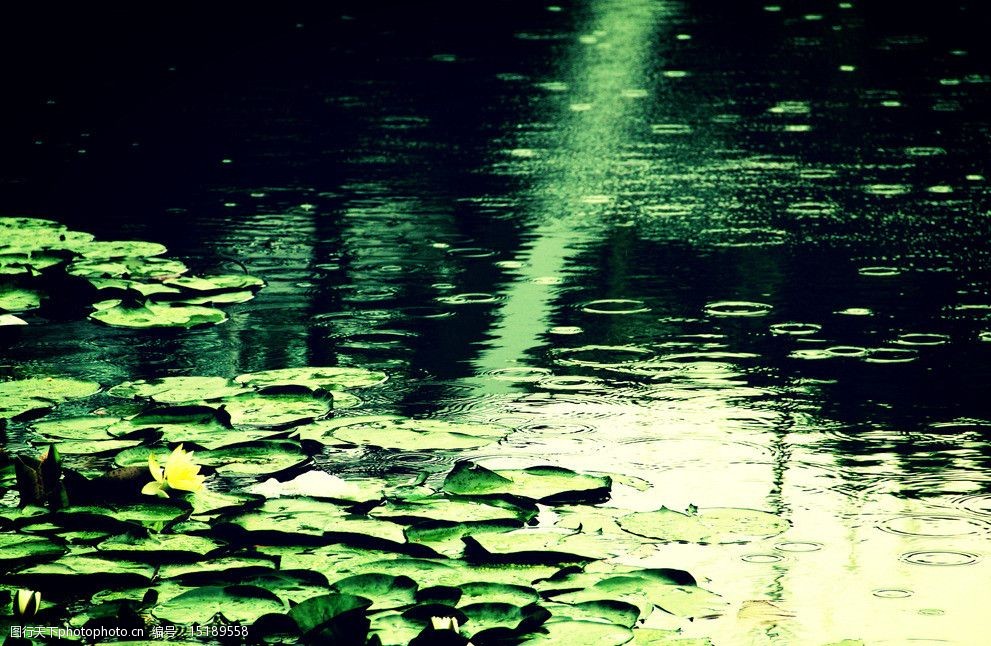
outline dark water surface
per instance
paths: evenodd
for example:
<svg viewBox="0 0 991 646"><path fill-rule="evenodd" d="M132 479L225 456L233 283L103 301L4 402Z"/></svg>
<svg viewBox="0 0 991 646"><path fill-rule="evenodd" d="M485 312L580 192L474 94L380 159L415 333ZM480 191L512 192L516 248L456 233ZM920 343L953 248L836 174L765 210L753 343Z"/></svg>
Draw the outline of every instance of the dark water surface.
<svg viewBox="0 0 991 646"><path fill-rule="evenodd" d="M980 3L669 2L590 0L578 3L358 4L264 14L158 15L32 15L4 24L5 122L0 130L0 212L48 217L107 238L157 240L196 270L244 265L270 285L218 327L180 332L120 331L73 316L42 313L14 344L0 348L4 371L85 376L109 384L129 379L186 374L231 376L251 370L308 365L355 365L386 370L394 377L365 404L371 410L508 424L518 429L501 444L472 454L487 465L555 464L638 476L654 487L617 493L615 504L632 508L738 506L775 511L795 527L765 543L717 546L667 545L629 556L629 563L686 568L737 605L725 616L686 627L721 644L822 644L848 637L879 644L984 642L991 585L991 405L991 205L988 192L991 66ZM452 455L370 451L356 462L324 466L354 473L448 468ZM736 609L747 600L769 600L795 615L764 622Z"/></svg>

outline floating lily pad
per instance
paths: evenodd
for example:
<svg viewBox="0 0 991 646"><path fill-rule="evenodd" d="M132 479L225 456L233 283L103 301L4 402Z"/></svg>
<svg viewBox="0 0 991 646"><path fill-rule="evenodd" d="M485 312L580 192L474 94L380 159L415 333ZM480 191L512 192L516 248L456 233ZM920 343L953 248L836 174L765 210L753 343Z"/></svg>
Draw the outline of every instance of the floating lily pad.
<svg viewBox="0 0 991 646"><path fill-rule="evenodd" d="M725 508L710 508L695 514L686 514L663 508L655 511L633 513L617 519L621 528L630 533L663 541L701 543L740 543L779 534L790 527L790 522L767 512L747 509Z"/></svg>
<svg viewBox="0 0 991 646"><path fill-rule="evenodd" d="M181 376L128 382L117 385L108 391L109 395L124 399L140 398L168 404L186 403L218 399L243 393L245 388L232 385L228 379L221 377Z"/></svg>
<svg viewBox="0 0 991 646"><path fill-rule="evenodd" d="M164 562L177 559L190 560L198 560L211 552L221 548L223 544L206 537L177 534L153 534L144 537L127 534L123 534L103 541L97 546L98 551L126 554L132 559L153 562Z"/></svg>
<svg viewBox="0 0 991 646"><path fill-rule="evenodd" d="M255 426L270 428L285 428L310 422L329 413L334 408L339 407L339 400L305 394L265 394L250 392L222 399L221 403L229 415L232 424ZM340 401L346 404L348 398L342 397ZM335 393L335 395L347 395L344 393Z"/></svg>
<svg viewBox="0 0 991 646"><path fill-rule="evenodd" d="M278 434L269 429L239 429L235 431L224 422L228 421L215 408L182 406L153 410L116 423L107 429L110 434L116 436L128 435L144 429L153 429L161 433L163 440L171 445L184 444L194 444L208 450L268 438ZM119 466L133 466L147 462L147 454L134 456L129 453L117 456L116 461Z"/></svg>
<svg viewBox="0 0 991 646"><path fill-rule="evenodd" d="M300 465L308 459L297 443L284 440L260 440L260 441L228 446L222 448L195 453L200 464L216 468L218 473L233 475L254 475L271 474L292 467Z"/></svg>
<svg viewBox="0 0 991 646"><path fill-rule="evenodd" d="M257 290L264 286L265 282L259 278L246 274L225 274L202 277L192 276L185 276L164 280L164 284L185 290L197 292L239 292L247 290Z"/></svg>
<svg viewBox="0 0 991 646"><path fill-rule="evenodd" d="M188 305L228 305L242 303L252 300L255 296L255 292L244 290L233 292L224 292L213 294L200 295L184 297L176 300L177 303Z"/></svg>
<svg viewBox="0 0 991 646"><path fill-rule="evenodd" d="M81 506L71 506L59 512L59 522L71 523L76 527L94 525L96 520L102 519L105 523L132 523L158 532L172 522L189 515L191 508L189 504L182 501L147 497L147 500L128 504L116 504Z"/></svg>
<svg viewBox="0 0 991 646"><path fill-rule="evenodd" d="M582 562L614 556L615 552L610 547L610 542L602 537L543 528L523 529L502 533L489 533L475 534L464 537L468 552L473 557L497 562L534 563L571 563Z"/></svg>
<svg viewBox="0 0 991 646"><path fill-rule="evenodd" d="M22 312L40 308L41 296L38 292L29 289L0 286L0 310L8 312Z"/></svg>
<svg viewBox="0 0 991 646"><path fill-rule="evenodd" d="M106 559L96 554L67 554L56 561L35 565L18 571L7 577L19 585L33 589L45 588L52 595L63 596L67 593L78 593L83 590L114 586L140 585L149 583L154 573L154 566L145 563L120 559Z"/></svg>
<svg viewBox="0 0 991 646"><path fill-rule="evenodd" d="M143 281L148 280L161 280L180 276L189 270L183 263L175 260L151 257L129 257L116 260L90 259L78 260L67 267L66 272L70 275L88 279L93 278L101 279L112 278Z"/></svg>
<svg viewBox="0 0 991 646"><path fill-rule="evenodd" d="M342 507L325 501L308 498L281 498L266 501L258 510L230 518L229 522L249 532L261 532L273 538L278 534L283 541L293 542L302 538L319 538L328 542L346 542L379 546L384 541L393 545L406 542L401 525L349 513Z"/></svg>
<svg viewBox="0 0 991 646"><path fill-rule="evenodd" d="M564 468L549 466L539 466L516 470L502 470L494 471L468 461L457 463L444 481L443 490L452 494L493 496L506 495L532 499L547 503L560 502L595 502L608 498L612 479L608 476L581 474Z"/></svg>
<svg viewBox="0 0 991 646"><path fill-rule="evenodd" d="M28 394L34 398L60 402L72 399L86 397L95 393L100 389L100 384L93 382L66 378L46 377L38 377L28 379L0 382L0 406L4 397L20 397Z"/></svg>
<svg viewBox="0 0 991 646"><path fill-rule="evenodd" d="M406 607L415 603L415 595L417 588L417 583L408 576L371 573L353 575L334 582L330 586L337 592L363 597L372 601L372 610L385 610Z"/></svg>
<svg viewBox="0 0 991 646"><path fill-rule="evenodd" d="M567 604L559 603L548 603L546 606L556 620L564 618L579 621L591 621L615 624L629 628L633 628L640 616L640 610L636 605L618 600L610 600L602 599Z"/></svg>
<svg viewBox="0 0 991 646"><path fill-rule="evenodd" d="M633 633L629 628L613 624L590 621L578 621L563 619L545 622L538 631L528 637L524 643L568 644L570 646L617 646L629 642L633 637Z"/></svg>
<svg viewBox="0 0 991 646"><path fill-rule="evenodd" d="M32 427L35 431L47 438L77 440L103 440L108 439L112 436L108 433L108 428L120 421L119 418L111 417L90 416L86 417L76 417L57 420L36 422Z"/></svg>
<svg viewBox="0 0 991 646"><path fill-rule="evenodd" d="M539 594L533 588L525 586L486 582L475 582L461 586L461 592L460 605L479 603L499 603L510 604L521 607L538 602L540 598Z"/></svg>
<svg viewBox="0 0 991 646"><path fill-rule="evenodd" d="M160 298L166 295L177 295L181 293L178 289L166 286L156 282L148 282L118 278L106 278L88 277L88 281L96 290L104 290L108 295L118 291L125 294L131 291L147 298L156 297Z"/></svg>
<svg viewBox="0 0 991 646"><path fill-rule="evenodd" d="M189 328L206 325L216 325L227 320L226 314L222 311L214 308L188 305L168 305L149 302L132 306L116 299L94 303L96 310L88 316L92 319L113 327L138 328L170 327L181 328Z"/></svg>
<svg viewBox="0 0 991 646"><path fill-rule="evenodd" d="M451 449L475 448L498 441L506 435L509 430L492 425L482 425L447 422L439 420L409 419L397 419L355 423L340 427L333 432L333 436L339 440L353 444L364 444L402 450Z"/></svg>
<svg viewBox="0 0 991 646"><path fill-rule="evenodd" d="M63 440L56 442L59 452L64 455L94 455L109 454L140 445L143 441L139 439L124 440L107 438L98 440ZM31 442L35 445L47 445L51 441L45 440L40 442Z"/></svg>
<svg viewBox="0 0 991 646"><path fill-rule="evenodd" d="M523 524L516 520L495 520L467 523L461 523L445 521L421 521L412 526L406 528L405 533L408 541L426 545L435 551L451 558L459 558L464 554L465 546L463 539L466 536L494 532L508 532L518 528Z"/></svg>
<svg viewBox="0 0 991 646"><path fill-rule="evenodd" d="M334 593L308 599L291 609L289 615L305 636L318 630L323 631L320 642L330 644L335 643L335 636L349 643L356 639L356 629L364 628L363 632L367 631L368 623L364 616L364 611L373 603L368 599L348 594ZM352 617L359 620L353 622Z"/></svg>
<svg viewBox="0 0 991 646"><path fill-rule="evenodd" d="M245 578L259 576L275 572L276 564L273 560L262 555L239 554L210 558L203 558L191 563L164 563L160 567L157 575L159 579L176 579L188 584L202 584L206 582L229 581L240 583Z"/></svg>
<svg viewBox="0 0 991 646"><path fill-rule="evenodd" d="M368 515L395 521L411 523L423 520L469 523L482 521L505 520L517 521L521 525L538 515L536 507L531 505L519 506L508 503L499 504L499 501L485 502L470 500L457 500L438 496L405 501L388 501L384 504L371 510Z"/></svg>
<svg viewBox="0 0 991 646"><path fill-rule="evenodd" d="M368 387L380 384L388 379L385 373L358 368L346 367L304 367L269 370L244 374L235 378L235 382L259 388L278 386L302 386L312 389L337 390Z"/></svg>
<svg viewBox="0 0 991 646"><path fill-rule="evenodd" d="M28 563L54 559L66 552L65 547L46 538L30 536L12 533L0 533L0 569L5 571Z"/></svg>
<svg viewBox="0 0 991 646"><path fill-rule="evenodd" d="M487 642L486 633L495 635L501 632L504 636L506 631L516 632L525 626L528 632L543 623L551 615L544 609L535 605L526 605L522 606L511 603L492 601L486 601L458 606L458 610L464 614L467 619L463 630L481 643Z"/></svg>
<svg viewBox="0 0 991 646"><path fill-rule="evenodd" d="M186 592L164 602L153 608L152 613L158 619L177 624L207 623L218 613L231 622L239 622L250 624L265 614L285 612L285 607L281 599L269 591L253 586L234 586L220 587L208 586Z"/></svg>
<svg viewBox="0 0 991 646"><path fill-rule="evenodd" d="M161 255L167 252L166 247L158 243L143 241L93 241L75 246L75 250L88 260L105 260L121 258L144 258Z"/></svg>

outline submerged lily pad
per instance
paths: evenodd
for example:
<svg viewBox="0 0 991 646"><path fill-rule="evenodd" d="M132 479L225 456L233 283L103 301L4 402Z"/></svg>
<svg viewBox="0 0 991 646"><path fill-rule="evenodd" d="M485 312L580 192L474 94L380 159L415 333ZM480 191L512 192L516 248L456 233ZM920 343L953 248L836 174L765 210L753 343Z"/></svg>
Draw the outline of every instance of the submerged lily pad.
<svg viewBox="0 0 991 646"><path fill-rule="evenodd" d="M537 500L544 503L563 502L597 502L608 498L612 479L608 476L582 474L563 468L551 466L537 466L524 469L494 471L468 461L457 463L444 481L443 490L451 494L493 496L507 495Z"/></svg>
<svg viewBox="0 0 991 646"><path fill-rule="evenodd" d="M474 448L493 443L506 435L507 429L495 426L447 422L439 420L394 418L390 419L379 418L372 421L361 421L358 417L354 423L339 425L343 420L333 420L333 424L338 427L332 431L332 436L338 440L352 444L364 444L399 450L456 449ZM308 431L307 436L313 437Z"/></svg>
<svg viewBox="0 0 991 646"><path fill-rule="evenodd" d="M312 389L337 390L368 387L380 384L388 379L385 373L358 368L344 367L305 367L297 368L276 369L244 374L235 378L235 382L259 388L278 386L302 386Z"/></svg>
<svg viewBox="0 0 991 646"><path fill-rule="evenodd" d="M700 511L696 514L684 514L663 507L655 511L633 513L617 519L621 528L630 533L663 541L701 543L740 543L779 534L790 527L789 522L770 513L748 509L726 508L712 508Z"/></svg>
<svg viewBox="0 0 991 646"><path fill-rule="evenodd" d="M226 314L220 310L208 307L188 305L169 305L150 302L131 306L119 300L108 300L94 304L96 311L88 315L92 319L113 327L138 328L170 327L181 328L189 328L206 325L216 325L227 320Z"/></svg>

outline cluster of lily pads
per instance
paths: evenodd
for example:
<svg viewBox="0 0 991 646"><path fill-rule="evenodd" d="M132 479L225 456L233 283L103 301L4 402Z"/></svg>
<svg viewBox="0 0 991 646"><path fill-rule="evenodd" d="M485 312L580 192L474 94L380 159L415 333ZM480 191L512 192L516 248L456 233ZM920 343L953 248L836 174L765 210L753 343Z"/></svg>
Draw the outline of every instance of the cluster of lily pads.
<svg viewBox="0 0 991 646"><path fill-rule="evenodd" d="M225 274L199 277L190 275L188 267L179 261L161 257L167 250L162 244L142 241L97 241L92 234L72 230L53 220L21 217L0 217L0 326L25 325L26 321L18 315L42 307L45 300L57 295L88 290L93 294L91 319L111 326L132 328L175 327L185 328L221 323L227 319L226 313L214 306L248 301L264 284L263 280L247 274ZM69 289L64 289L66 281L70 281Z"/></svg>
<svg viewBox="0 0 991 646"><path fill-rule="evenodd" d="M356 448L419 450L475 447L501 440L511 429L386 415L348 415L363 402L351 391L382 384L387 375L354 367L270 370L236 377L170 377L119 384L100 394L102 405L90 414L59 416L57 404L101 392L100 384L69 379L37 378L0 382L0 416L37 448L34 452L5 456L0 483L19 496L0 509L0 591L12 608L20 590L42 593L35 624L81 627L135 627L188 633L194 625L212 627L214 637L222 627L245 627L250 641L393 645L446 643L499 644L707 644L708 640L681 636L683 621L722 614L725 602L683 570L620 566L613 558L659 542L739 543L777 534L789 523L766 512L736 509L630 511L607 506L615 477L548 466L495 470L467 461L456 462L443 477L403 480L370 477L342 478L315 467L312 457Z"/></svg>

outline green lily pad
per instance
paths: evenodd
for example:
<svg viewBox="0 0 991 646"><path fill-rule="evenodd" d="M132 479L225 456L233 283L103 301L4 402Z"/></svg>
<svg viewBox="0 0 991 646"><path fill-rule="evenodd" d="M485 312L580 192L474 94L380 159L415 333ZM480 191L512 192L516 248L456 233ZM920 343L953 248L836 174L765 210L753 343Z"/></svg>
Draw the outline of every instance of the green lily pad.
<svg viewBox="0 0 991 646"><path fill-rule="evenodd" d="M33 424L33 429L40 434L47 438L54 439L81 440L102 440L109 439L108 428L120 421L117 417L87 416L85 417L76 417L57 420L37 422Z"/></svg>
<svg viewBox="0 0 991 646"><path fill-rule="evenodd" d="M571 620L604 622L623 626L629 628L633 628L640 616L640 609L635 605L624 601L601 599L568 604L560 603L549 603L545 605L555 619L567 618Z"/></svg>
<svg viewBox="0 0 991 646"><path fill-rule="evenodd" d="M133 381L120 384L108 390L108 394L114 397L125 399L149 399L158 403L171 404L187 403L218 399L243 393L245 388L232 385L228 379L220 377L183 376L181 377L166 377L157 379Z"/></svg>
<svg viewBox="0 0 991 646"><path fill-rule="evenodd" d="M240 583L260 587L274 593L285 601L288 605L301 603L307 599L326 594L331 592L325 577L319 573L306 571L290 572L282 571L277 573L265 574L243 578Z"/></svg>
<svg viewBox="0 0 991 646"><path fill-rule="evenodd" d="M448 493L460 495L502 496L506 495L536 500L544 503L565 502L595 502L608 498L612 479L608 476L581 474L564 468L549 466L538 466L517 470L502 470L494 471L468 461L464 461L456 464L444 481L443 490Z"/></svg>
<svg viewBox="0 0 991 646"><path fill-rule="evenodd" d="M619 518L618 523L623 530L636 535L669 542L710 543L741 543L780 534L790 527L790 522L767 512L747 509L727 508L712 508L700 511L696 514L685 514L662 507L659 511L637 512Z"/></svg>
<svg viewBox="0 0 991 646"><path fill-rule="evenodd" d="M340 399L314 396L309 394L265 394L249 392L231 397L224 398L221 402L230 417L232 424L264 427L269 428L285 428L310 422L329 413L334 408L340 407L340 403L347 404L346 397ZM342 395L346 393L335 393Z"/></svg>
<svg viewBox="0 0 991 646"><path fill-rule="evenodd" d="M464 536L495 532L508 532L518 528L523 524L515 520L496 520L494 521L478 521L470 523L458 523L446 521L422 521L405 529L405 535L409 542L427 545L431 549L439 553L452 558L460 558L465 552Z"/></svg>
<svg viewBox="0 0 991 646"><path fill-rule="evenodd" d="M246 577L255 577L276 572L276 564L272 559L262 555L239 554L209 558L203 558L191 563L166 562L161 565L157 574L158 579L169 580L175 579L187 584L217 583L221 581L235 583L242 583Z"/></svg>
<svg viewBox="0 0 991 646"><path fill-rule="evenodd" d="M167 305L150 302L140 305L130 306L119 300L109 300L95 303L96 311L88 315L92 319L113 327L138 328L170 327L181 328L190 328L199 326L220 324L228 319L223 311L214 308L186 305Z"/></svg>
<svg viewBox="0 0 991 646"><path fill-rule="evenodd" d="M396 576L376 573L364 573L350 576L331 583L331 587L337 592L358 596L372 600L372 610L386 610L406 607L414 604L417 587L417 583L407 576L400 575Z"/></svg>
<svg viewBox="0 0 991 646"><path fill-rule="evenodd" d="M185 290L197 292L241 292L247 290L256 291L266 285L262 279L246 274L223 274L203 277L191 276L185 276L164 280L164 284Z"/></svg>
<svg viewBox="0 0 991 646"><path fill-rule="evenodd" d="M102 260L130 258L144 258L162 255L168 251L166 247L158 243L142 241L93 241L75 246L75 250L88 260Z"/></svg>
<svg viewBox="0 0 991 646"><path fill-rule="evenodd" d="M8 312L22 312L40 308L41 298L41 294L33 290L21 288L7 287L0 286L0 310Z"/></svg>
<svg viewBox="0 0 991 646"><path fill-rule="evenodd" d="M387 380L385 373L358 368L344 367L304 367L269 370L244 374L235 378L235 382L259 388L278 386L303 386L311 389L336 390L368 387L377 385Z"/></svg>
<svg viewBox="0 0 991 646"><path fill-rule="evenodd" d="M196 453L198 463L215 468L218 473L230 475L257 475L270 474L300 465L308 459L297 443L285 440L261 440Z"/></svg>
<svg viewBox="0 0 991 646"><path fill-rule="evenodd" d="M176 624L207 623L218 613L228 621L250 624L265 614L285 612L285 607L281 599L271 592L254 586L232 586L222 587L208 586L188 591L164 602L153 608L152 613L156 618Z"/></svg>
<svg viewBox="0 0 991 646"><path fill-rule="evenodd" d="M499 520L517 520L520 526L537 515L536 506L519 506L507 503L498 504L499 501L487 502L451 499L438 496L407 501L388 501L383 505L370 510L369 515L374 517L409 523L424 520L466 523Z"/></svg>
<svg viewBox="0 0 991 646"><path fill-rule="evenodd" d="M203 407L176 407L149 411L119 422L109 427L108 432L115 436L124 436L138 431L151 429L160 432L164 441L171 445L184 444L194 444L205 449L214 449L269 438L280 435L271 429L260 429L242 428L235 431L229 427L223 414L214 409ZM116 461L119 466L134 466L147 463L147 455L126 453L117 456Z"/></svg>
<svg viewBox="0 0 991 646"><path fill-rule="evenodd" d="M361 422L345 425L333 431L333 437L341 441L353 444L366 444L386 448L403 450L456 449L476 448L501 440L509 431L497 426L457 423L434 420L397 418L397 419Z"/></svg>
<svg viewBox="0 0 991 646"><path fill-rule="evenodd" d="M181 293L178 289L166 286L156 282L148 282L118 278L90 277L86 279L96 290L104 290L108 295L117 292L125 294L129 292L135 292L147 298L156 297L162 297L168 295L177 295Z"/></svg>
<svg viewBox="0 0 991 646"><path fill-rule="evenodd" d="M405 543L405 537L401 525L349 513L346 509L326 501L308 498L280 498L268 500L255 511L229 518L228 522L248 532L262 532L265 536L291 542L309 537L328 542L351 542L376 546L385 542L393 545Z"/></svg>
<svg viewBox="0 0 991 646"><path fill-rule="evenodd" d="M65 553L66 549L62 546L46 538L30 536L12 533L0 533L0 570L5 571L28 563L54 559Z"/></svg>
<svg viewBox="0 0 991 646"><path fill-rule="evenodd" d="M120 559L106 559L96 554L67 554L55 561L31 566L7 577L19 585L33 589L43 588L50 591L50 596L59 592L75 594L82 590L114 586L142 585L150 582L154 572L154 566L146 563Z"/></svg>
<svg viewBox="0 0 991 646"><path fill-rule="evenodd" d="M153 534L144 537L127 534L123 534L103 541L96 546L100 552L125 554L135 560L144 560L155 563L166 562L178 559L197 560L208 554L221 548L223 544L206 537L177 534Z"/></svg>
<svg viewBox="0 0 991 646"><path fill-rule="evenodd" d="M108 438L100 440L63 440L56 442L59 452L65 455L103 455L113 453L140 445L143 441L139 439L125 440ZM49 440L31 442L37 446L50 444Z"/></svg>
<svg viewBox="0 0 991 646"><path fill-rule="evenodd" d="M628 627L592 621L559 619L546 622L541 627L539 631L529 636L524 643L568 644L570 646L618 646L626 643L633 639L633 633Z"/></svg>
<svg viewBox="0 0 991 646"><path fill-rule="evenodd" d="M594 560L616 555L609 540L603 537L543 528L533 528L501 533L481 533L464 537L468 554L475 558L500 562L535 563L573 563Z"/></svg>
<svg viewBox="0 0 991 646"><path fill-rule="evenodd" d="M227 292L183 297L174 302L186 305L228 305L242 303L252 300L255 296L255 292L244 290L245 291Z"/></svg>
<svg viewBox="0 0 991 646"><path fill-rule="evenodd" d="M95 521L103 519L104 523L131 523L158 532L170 523L189 515L191 508L189 504L179 500L147 497L147 500L126 504L114 504L79 506L71 506L62 510L58 514L59 522L76 527L92 527Z"/></svg>
<svg viewBox="0 0 991 646"><path fill-rule="evenodd" d="M521 607L540 601L540 596L533 587L487 582L475 582L460 586L462 594L459 605L463 605L479 603L502 603Z"/></svg>
<svg viewBox="0 0 991 646"><path fill-rule="evenodd" d="M634 640L628 643L637 646L714 646L713 642L707 638L694 638L684 637L680 631L672 630L666 630L647 628L636 628L633 630L634 636ZM852 644L846 646L863 646L863 644ZM833 646L843 646L845 645L839 644Z"/></svg>
<svg viewBox="0 0 991 646"><path fill-rule="evenodd" d="M406 646L422 632L424 628L422 623L408 619L398 612L384 612L370 615L370 622L369 637L374 636L378 638L383 646Z"/></svg>
<svg viewBox="0 0 991 646"><path fill-rule="evenodd" d="M367 632L367 621L364 617L364 611L373 603L368 599L348 594L333 593L309 599L292 608L289 613L290 618L294 620L303 634L307 635L319 630L323 632L321 642L330 644L335 642L335 637L347 639L349 643L356 638L355 628L363 627ZM363 639L355 643L363 643Z"/></svg>
<svg viewBox="0 0 991 646"><path fill-rule="evenodd" d="M69 265L65 271L70 275L88 279L95 278L100 279L113 278L142 281L151 280L161 280L177 277L187 272L188 268L182 263L175 260L151 257L129 257L114 260L94 259L77 260Z"/></svg>
<svg viewBox="0 0 991 646"><path fill-rule="evenodd" d="M0 403L6 397L19 397L29 393L32 398L43 399L58 403L66 400L86 397L99 391L100 385L94 382L65 378L45 377L32 378L12 381L0 382Z"/></svg>
<svg viewBox="0 0 991 646"><path fill-rule="evenodd" d="M466 620L463 630L481 643L486 643L486 633L496 634L507 631L517 632L525 626L528 632L543 623L551 614L539 606L531 605L520 606L510 603L491 601L487 601L458 606L458 610L465 614Z"/></svg>

